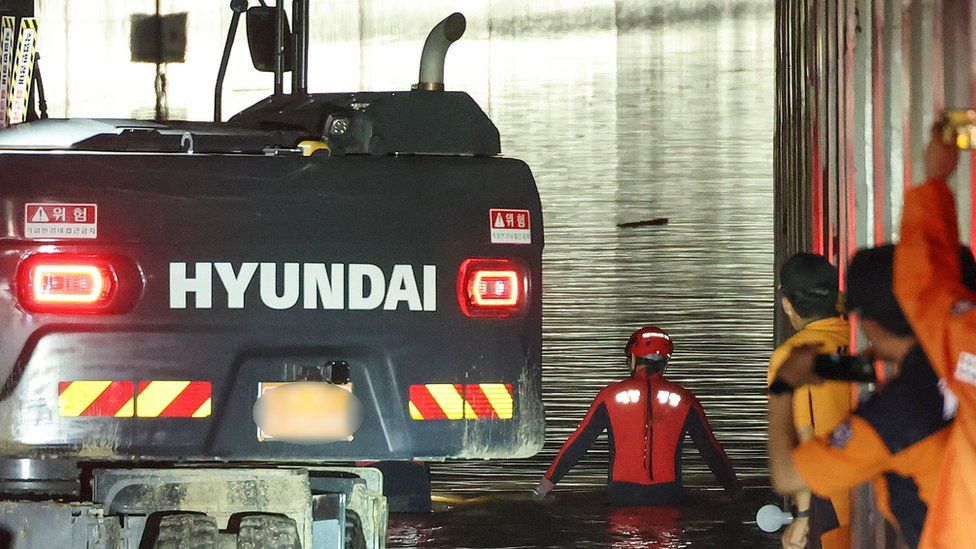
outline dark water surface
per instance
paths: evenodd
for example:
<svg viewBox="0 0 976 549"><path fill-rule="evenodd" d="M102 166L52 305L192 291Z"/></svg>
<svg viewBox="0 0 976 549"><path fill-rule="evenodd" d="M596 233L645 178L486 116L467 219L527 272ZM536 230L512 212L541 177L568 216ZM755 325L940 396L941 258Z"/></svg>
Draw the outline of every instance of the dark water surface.
<svg viewBox="0 0 976 549"><path fill-rule="evenodd" d="M736 501L714 493L695 493L679 507L651 507L613 508L605 505L599 492L573 492L542 503L528 500L525 495L499 492L490 495L438 504L438 511L428 515L396 515L391 522L389 541L390 547L581 548L602 548L625 549L650 548L671 549L699 547L731 549L744 548L778 547L778 537L762 532L746 522L751 520L752 509L767 502L770 493L764 489L748 489Z"/></svg>

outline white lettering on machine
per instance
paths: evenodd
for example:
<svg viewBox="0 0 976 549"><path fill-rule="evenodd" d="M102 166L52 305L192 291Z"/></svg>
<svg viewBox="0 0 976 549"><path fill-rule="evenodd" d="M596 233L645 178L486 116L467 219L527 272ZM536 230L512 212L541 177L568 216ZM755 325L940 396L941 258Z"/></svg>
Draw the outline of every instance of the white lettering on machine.
<svg viewBox="0 0 976 549"><path fill-rule="evenodd" d="M213 309L215 282L225 292L227 309L243 309L247 306L245 296L257 276L261 304L269 308L279 310L289 309L300 304L305 309L346 310L398 310L403 303L409 311L436 311L436 265L416 266L397 264L387 271L374 264L274 263L245 262L237 266L228 262L174 262L169 265L169 299L171 309ZM192 306L188 297L192 294Z"/></svg>

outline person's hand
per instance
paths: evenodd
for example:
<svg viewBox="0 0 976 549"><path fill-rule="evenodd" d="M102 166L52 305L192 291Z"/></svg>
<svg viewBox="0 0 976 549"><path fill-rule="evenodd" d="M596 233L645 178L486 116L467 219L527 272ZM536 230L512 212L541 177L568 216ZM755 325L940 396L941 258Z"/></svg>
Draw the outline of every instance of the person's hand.
<svg viewBox="0 0 976 549"><path fill-rule="evenodd" d="M944 138L945 122L941 120L933 125L930 141L924 153L924 160L927 180L946 180L954 171L958 163L958 148L953 144L946 144Z"/></svg>
<svg viewBox="0 0 976 549"><path fill-rule="evenodd" d="M555 485L547 478L543 477L543 479L539 483L533 490L533 496L535 500L541 501L551 492Z"/></svg>
<svg viewBox="0 0 976 549"><path fill-rule="evenodd" d="M795 519L785 530L781 538L783 549L805 549L807 545L807 541L809 530L809 517L800 517Z"/></svg>
<svg viewBox="0 0 976 549"><path fill-rule="evenodd" d="M814 372L815 359L821 348L821 344L811 344L795 347L784 363L780 366L775 377L784 381L794 388L798 388L807 385L815 385L824 382Z"/></svg>

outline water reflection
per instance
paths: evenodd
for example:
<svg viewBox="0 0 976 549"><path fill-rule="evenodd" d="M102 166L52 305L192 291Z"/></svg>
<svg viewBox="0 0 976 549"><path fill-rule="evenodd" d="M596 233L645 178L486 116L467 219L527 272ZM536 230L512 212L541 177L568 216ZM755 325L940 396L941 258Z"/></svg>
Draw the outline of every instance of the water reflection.
<svg viewBox="0 0 976 549"><path fill-rule="evenodd" d="M674 507L633 507L609 510L607 514L607 533L612 541L611 547L618 549L625 549L645 547L658 547L664 549L675 549L688 546L688 540L682 540L683 530L681 526L682 512L680 508Z"/></svg>
<svg viewBox="0 0 976 549"><path fill-rule="evenodd" d="M671 507L640 507L615 509L604 505L601 492L581 492L564 494L544 503L531 502L525 495L502 493L441 501L437 506L440 510L428 515L401 515L393 517L389 539L389 547L419 547L564 548L568 547L630 549L646 548L675 549L690 547L757 548L778 546L776 536L763 533L750 521L755 508L770 497L765 489L747 489L742 497L734 501L714 493L694 495L679 508Z"/></svg>

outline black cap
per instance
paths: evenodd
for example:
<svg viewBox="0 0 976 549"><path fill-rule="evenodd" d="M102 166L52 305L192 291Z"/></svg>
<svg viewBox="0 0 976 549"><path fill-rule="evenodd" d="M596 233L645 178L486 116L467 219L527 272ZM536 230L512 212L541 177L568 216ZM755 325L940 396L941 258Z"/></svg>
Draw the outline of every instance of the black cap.
<svg viewBox="0 0 976 549"><path fill-rule="evenodd" d="M888 244L873 248L859 250L851 260L847 276L847 308L851 311L875 321L888 331L899 336L911 336L913 332L893 292L894 257L895 245Z"/></svg>
<svg viewBox="0 0 976 549"><path fill-rule="evenodd" d="M787 298L797 314L806 319L818 319L837 315L838 285L839 287L837 269L823 256L810 253L797 253L786 261L780 269L779 277L782 294Z"/></svg>
<svg viewBox="0 0 976 549"><path fill-rule="evenodd" d="M836 303L838 291L838 271L824 256L810 253L797 253L785 262L780 269L779 278L782 293L792 301L808 301L823 302L832 307Z"/></svg>
<svg viewBox="0 0 976 549"><path fill-rule="evenodd" d="M893 292L894 263L895 247L892 243L874 248L859 250L851 261L847 277L847 298L846 302L848 309L863 316L874 320L887 330L897 335L905 336L914 334ZM970 248L962 246L959 251L961 274L961 280L966 287L972 291L976 291L976 261Z"/></svg>

